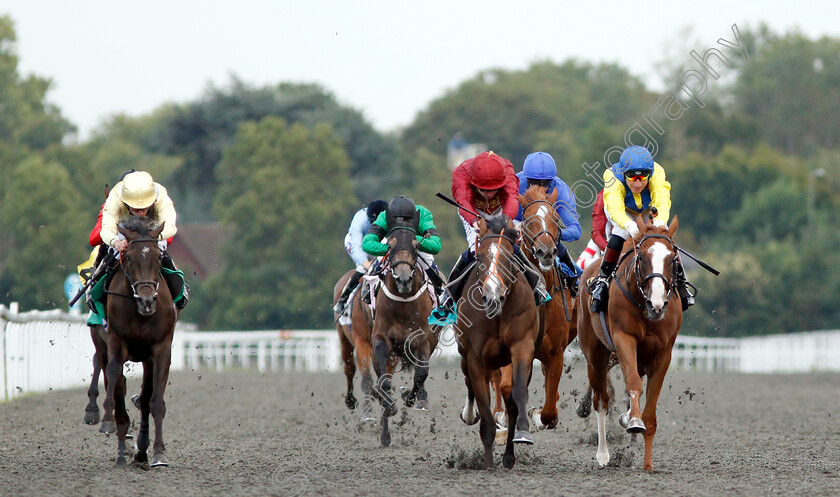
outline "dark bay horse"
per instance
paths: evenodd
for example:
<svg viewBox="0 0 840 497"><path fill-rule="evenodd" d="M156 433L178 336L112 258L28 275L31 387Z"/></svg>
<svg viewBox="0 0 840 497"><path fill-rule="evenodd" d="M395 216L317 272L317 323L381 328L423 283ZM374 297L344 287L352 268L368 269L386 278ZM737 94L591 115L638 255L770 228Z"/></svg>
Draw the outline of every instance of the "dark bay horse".
<svg viewBox="0 0 840 497"><path fill-rule="evenodd" d="M559 395L558 386L563 373L564 352L577 333L577 326L572 320L575 302L572 298L571 293L555 264L557 253L556 243L563 223L555 209L558 190L547 196L545 187L532 186L518 199L523 208L523 220L520 227L526 257L539 268L546 282L546 286L553 299L539 308L541 338L534 357L540 360L544 377L545 402L542 408L533 409L529 414L536 428L556 428L558 416L557 404ZM495 415L503 420L498 414L501 410L501 399L509 392L511 375L507 368L502 371L494 409Z"/></svg>
<svg viewBox="0 0 840 497"><path fill-rule="evenodd" d="M615 277L610 286L608 307L604 321L599 313L590 312L590 293L581 290L579 297L578 331L580 345L586 359L589 384L593 391L592 404L597 415L598 435L597 461L602 468L611 460L607 445L605 423L610 400L607 386L609 363L613 348L624 376L629 410L619 418L628 433L643 433L645 444L644 470L652 470L652 442L657 429L656 406L671 358L671 352L681 325L682 311L679 297L674 284L674 268L677 257L677 248L672 240L679 223L675 215L669 227L662 227L636 220L639 230L639 236L624 245L633 247L620 258ZM644 411L639 407L643 385L642 376L648 377ZM584 279L594 277L600 265L592 263L583 274Z"/></svg>
<svg viewBox="0 0 840 497"><path fill-rule="evenodd" d="M358 406L359 401L354 394L354 378L357 368L360 369L362 393L362 421L371 422L376 420L372 413L371 400L373 380L371 370L372 357L371 332L373 325L373 316L369 305L361 299L362 289L366 282L362 281L348 301L347 305L350 309L350 322L345 325L336 313L335 315L336 327L340 340L341 353L347 385L345 403L349 409L353 410ZM333 305L336 303L347 281L356 269L351 269L342 276L335 285L333 295Z"/></svg>
<svg viewBox="0 0 840 497"><path fill-rule="evenodd" d="M154 417L155 427L154 453L150 466L168 466L162 431L162 425L166 410L164 398L171 360L171 347L177 315L170 290L161 272L161 250L158 246L158 238L165 225L155 226L151 218L139 217L120 224L119 231L128 241L128 246L121 255L120 266L113 276L107 295L107 327L108 363L105 369L107 388L101 432L117 433L118 445L117 466L126 465L125 442L129 421L125 406L125 388L119 389L117 379L121 374L124 362L143 362L143 375L140 398L141 422L136 442L137 450L133 461L140 465L148 464L147 450L149 445L149 413Z"/></svg>
<svg viewBox="0 0 840 497"><path fill-rule="evenodd" d="M514 443L533 444L527 413L528 389L539 331L539 319L531 288L514 259L513 246L517 237L517 231L506 223L506 217L499 213L480 219L479 241L476 251L476 265L467 277L463 294L458 304L456 327L459 351L468 394L461 418L467 425L480 421L480 437L483 443L485 468L493 469L493 445L496 432L496 423L491 410L489 382L494 371L511 364L512 387L504 399L507 411L508 425L506 447L502 462L505 468L512 468L515 462Z"/></svg>
<svg viewBox="0 0 840 497"><path fill-rule="evenodd" d="M371 340L374 357L373 365L378 378L374 393L382 407L380 443L384 446L390 445L391 439L387 418L397 413L396 401L391 397L391 376L398 358L406 370L414 370L413 387L402 394L405 405L421 411L429 411L425 382L428 376L429 360L437 345L438 337L427 322L433 306L433 301L428 289L429 284L425 279L425 271L418 263L416 232L412 225L398 223L389 228L388 239L389 248L382 286L376 298L376 308Z"/></svg>

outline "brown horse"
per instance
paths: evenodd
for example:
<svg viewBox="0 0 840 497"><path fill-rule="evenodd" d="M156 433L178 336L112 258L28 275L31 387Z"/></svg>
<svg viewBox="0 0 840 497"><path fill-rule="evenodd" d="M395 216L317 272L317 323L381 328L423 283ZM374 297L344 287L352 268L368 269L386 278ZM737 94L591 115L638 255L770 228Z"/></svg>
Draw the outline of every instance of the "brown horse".
<svg viewBox="0 0 840 497"><path fill-rule="evenodd" d="M118 378L126 361L142 362L144 370L140 398L141 421L136 443L138 449L133 460L140 465L148 464L147 450L149 445L149 413L154 417L155 427L154 454L150 466L168 466L162 432L162 425L166 410L164 398L171 360L171 348L177 314L169 288L161 272L161 250L158 245L158 239L164 225L151 228L153 221L145 217L130 219L118 227L120 232L128 241L128 246L121 255L120 269L116 271L110 283L106 304L107 324L108 363L105 369L107 384L102 430L107 433L117 433L118 443L117 466L126 465L125 440L129 422L125 407L125 387L119 388Z"/></svg>
<svg viewBox="0 0 840 497"><path fill-rule="evenodd" d="M674 283L674 268L677 258L677 249L672 239L679 223L676 216L669 227L660 227L636 219L640 235L625 246L632 245L632 250L624 254L617 267L616 276L609 289L608 309L605 317L589 311L590 295L587 291L580 291L578 322L579 342L587 362L589 383L593 391L592 404L596 412L598 429L598 444L596 459L602 468L609 462L610 456L607 448L605 423L610 400L607 385L610 355L614 350L624 376L629 409L619 420L629 433L643 433L645 444L644 470L652 470L652 443L657 428L656 405L671 358L671 352L681 325L682 313L680 302ZM641 376L648 378L644 413L639 405L643 384ZM599 264L591 264L584 273L583 278L593 277L599 268Z"/></svg>
<svg viewBox="0 0 840 497"><path fill-rule="evenodd" d="M370 368L372 361L372 350L370 340L373 323L373 316L369 305L364 302L361 297L364 281L362 281L348 301L347 306L350 310L350 323L343 324L344 319L339 319L339 315L335 314L336 327L340 340L342 358L347 385L345 400L346 406L353 411L360 403L354 394L354 378L357 368L361 370L362 404L362 422L372 422L376 420L372 412L371 399L373 382ZM333 305L336 303L347 281L356 269L352 269L343 275L335 285L333 295Z"/></svg>
<svg viewBox="0 0 840 497"><path fill-rule="evenodd" d="M520 226L526 257L540 269L553 300L539 307L541 340L534 356L540 360L544 377L545 403L541 409L532 409L529 414L536 427L554 429L557 424L558 385L563 373L564 353L568 345L576 336L576 326L572 322L574 302L569 289L555 264L557 253L556 243L563 223L555 209L558 190L547 196L545 187L532 186L519 199L523 209L523 220ZM502 411L501 400L511 389L511 371L503 370L500 376L500 382L496 390L495 417L504 425L504 418L498 414Z"/></svg>
<svg viewBox="0 0 840 497"><path fill-rule="evenodd" d="M480 420L480 435L484 448L484 464L487 469L493 468L493 445L497 426L491 411L489 382L494 371L511 364L512 386L504 398L508 420L508 431L503 463L504 468L513 468L515 460L513 443L533 444L527 413L528 389L539 331L539 319L531 288L514 259L513 246L517 237L517 231L507 224L504 216L499 213L481 219L475 269L468 275L464 293L459 301L455 328L458 335L458 348L468 393L461 419L468 424L473 424Z"/></svg>
<svg viewBox="0 0 840 497"><path fill-rule="evenodd" d="M376 308L371 339L374 357L373 365L378 378L377 384L374 388L374 396L378 398L382 407L380 442L384 446L390 445L391 439L387 418L397 413L396 401L390 395L392 374L395 360L399 358L407 370L414 369L413 387L402 394L405 405L421 411L430 411L424 384L428 376L429 360L437 344L438 338L429 325L428 320L433 304L423 268L418 263L416 234L412 226L398 224L389 228L388 238L389 250L382 286L376 298Z"/></svg>

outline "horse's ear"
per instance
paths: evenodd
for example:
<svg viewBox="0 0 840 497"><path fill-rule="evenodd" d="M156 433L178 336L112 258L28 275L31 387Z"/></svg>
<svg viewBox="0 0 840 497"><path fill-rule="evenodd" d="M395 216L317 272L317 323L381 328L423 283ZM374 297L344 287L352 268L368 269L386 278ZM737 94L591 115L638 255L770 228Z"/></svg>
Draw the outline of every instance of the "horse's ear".
<svg viewBox="0 0 840 497"><path fill-rule="evenodd" d="M555 188L554 192L550 195L548 197L548 201L550 201L553 205L556 201L559 193L559 189L557 188Z"/></svg>
<svg viewBox="0 0 840 497"><path fill-rule="evenodd" d="M111 190L108 184L105 184L104 193L105 199L107 199L109 197L110 191Z"/></svg>
<svg viewBox="0 0 840 497"><path fill-rule="evenodd" d="M392 237L388 239L388 246L392 249L394 248L397 242L396 238L394 237Z"/></svg>
<svg viewBox="0 0 840 497"><path fill-rule="evenodd" d="M165 226L165 221L158 226L154 229L149 232L149 235L151 238L158 239Z"/></svg>
<svg viewBox="0 0 840 497"><path fill-rule="evenodd" d="M412 238L412 244L415 249L417 249L420 244L420 241L419 243L415 237L413 240Z"/></svg>
<svg viewBox="0 0 840 497"><path fill-rule="evenodd" d="M677 230L678 226L678 218L676 214L669 225L667 231L669 238L673 238L674 235Z"/></svg>
<svg viewBox="0 0 840 497"><path fill-rule="evenodd" d="M519 202L523 209L525 208L528 203L528 201L526 197L524 195L520 194L519 195Z"/></svg>
<svg viewBox="0 0 840 497"><path fill-rule="evenodd" d="M635 220L635 221L639 229L639 234L640 236L642 232L646 231L647 227L642 218L636 215Z"/></svg>
<svg viewBox="0 0 840 497"><path fill-rule="evenodd" d="M125 228L122 224L118 224L117 226L118 232L122 234L126 239L129 239L136 234L136 233Z"/></svg>

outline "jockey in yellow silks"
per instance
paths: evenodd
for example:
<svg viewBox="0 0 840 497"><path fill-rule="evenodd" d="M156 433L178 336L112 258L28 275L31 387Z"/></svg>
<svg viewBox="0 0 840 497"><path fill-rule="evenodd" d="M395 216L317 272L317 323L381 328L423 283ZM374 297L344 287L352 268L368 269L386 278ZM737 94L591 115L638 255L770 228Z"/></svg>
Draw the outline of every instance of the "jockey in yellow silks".
<svg viewBox="0 0 840 497"><path fill-rule="evenodd" d="M626 148L622 153L619 162L604 172L604 210L607 217L607 230L610 235L598 275L592 288L591 311L597 312L606 310L609 281L616 267L624 242L630 237L635 238L638 234L638 226L631 216L639 216L655 207L658 212L653 225L666 226L669 218L671 203L670 195L671 187L667 180L664 168L654 161L649 151L640 145ZM689 288L690 284L685 280L684 273L678 257L675 277L684 310L694 303L694 294Z"/></svg>

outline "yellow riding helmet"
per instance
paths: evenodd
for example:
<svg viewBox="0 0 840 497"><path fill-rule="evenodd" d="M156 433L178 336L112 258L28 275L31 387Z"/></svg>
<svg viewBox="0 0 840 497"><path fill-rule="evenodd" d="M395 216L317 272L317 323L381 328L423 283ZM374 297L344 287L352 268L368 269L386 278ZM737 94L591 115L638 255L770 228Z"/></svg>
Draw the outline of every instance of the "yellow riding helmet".
<svg viewBox="0 0 840 497"><path fill-rule="evenodd" d="M130 207L136 209L142 209L150 207L156 200L157 193L153 179L151 175L144 171L138 171L126 175L122 182L122 193L121 197L123 202Z"/></svg>

